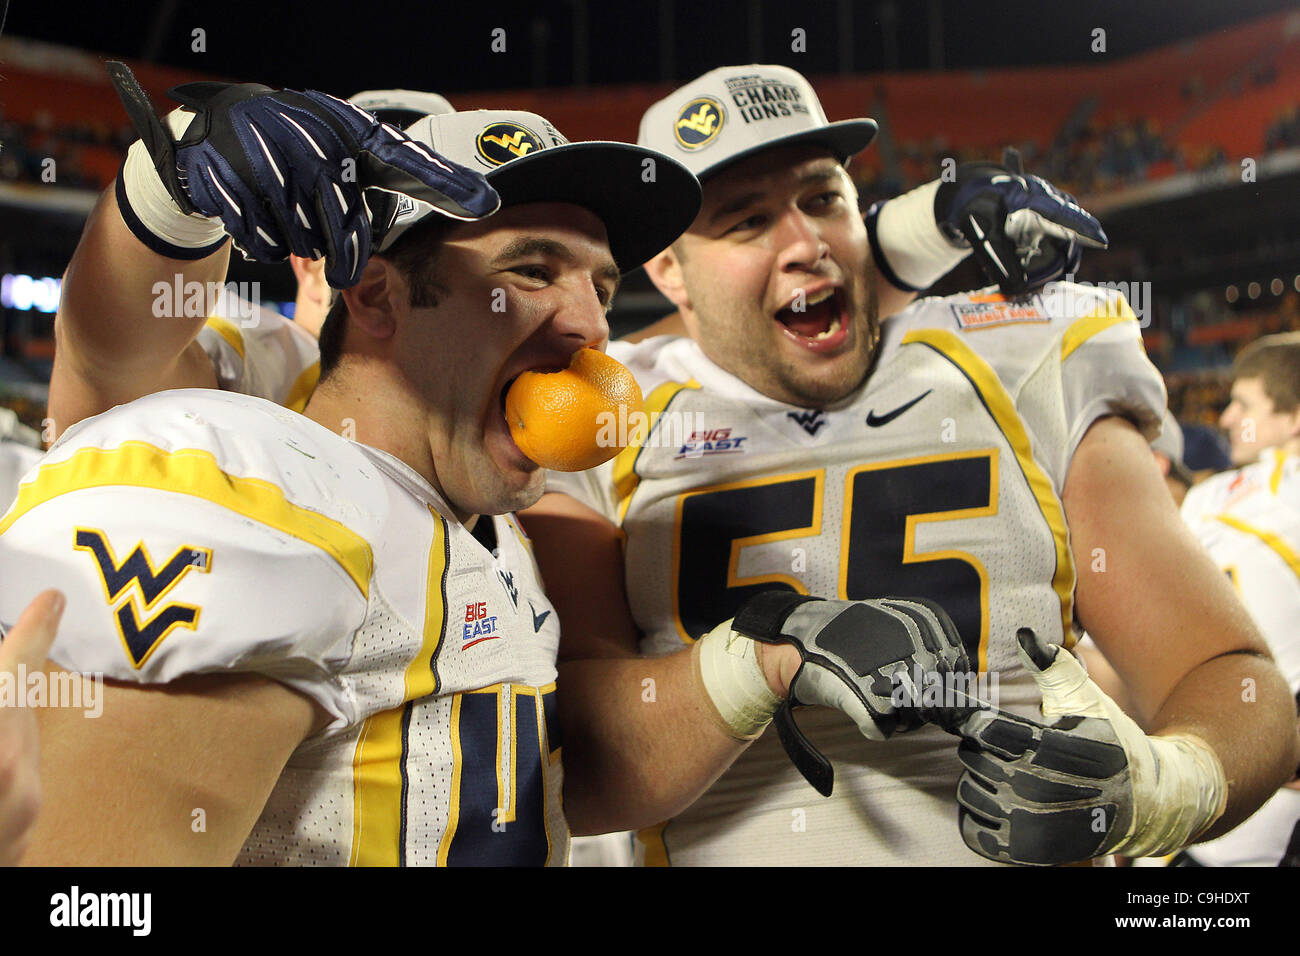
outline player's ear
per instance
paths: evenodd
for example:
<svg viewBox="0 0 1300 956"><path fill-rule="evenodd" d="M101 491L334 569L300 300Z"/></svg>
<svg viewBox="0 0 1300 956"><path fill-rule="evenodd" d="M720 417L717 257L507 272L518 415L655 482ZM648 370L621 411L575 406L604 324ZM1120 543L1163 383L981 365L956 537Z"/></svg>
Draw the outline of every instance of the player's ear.
<svg viewBox="0 0 1300 956"><path fill-rule="evenodd" d="M375 339L387 339L392 337L396 330L397 315L403 303L409 302L409 291L398 269L383 257L373 256L367 263L357 284L342 292L348 308L349 325Z"/></svg>
<svg viewBox="0 0 1300 956"><path fill-rule="evenodd" d="M646 263L644 267L648 276L661 293L679 309L690 309L690 301L684 282L681 259L675 247L670 247Z"/></svg>

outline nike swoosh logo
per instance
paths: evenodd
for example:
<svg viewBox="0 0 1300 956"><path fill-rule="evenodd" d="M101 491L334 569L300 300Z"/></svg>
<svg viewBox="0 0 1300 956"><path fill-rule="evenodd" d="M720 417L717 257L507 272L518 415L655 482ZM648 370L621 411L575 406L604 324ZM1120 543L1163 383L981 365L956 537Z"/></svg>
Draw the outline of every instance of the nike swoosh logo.
<svg viewBox="0 0 1300 956"><path fill-rule="evenodd" d="M933 389L929 389L906 403L881 416L876 416L873 409L869 411L865 423L870 427L880 427L889 423L914 406L931 393Z"/></svg>
<svg viewBox="0 0 1300 956"><path fill-rule="evenodd" d="M529 603L530 609L533 616L533 624L535 632L539 632L541 627L552 611L546 610L539 616L530 601Z"/></svg>

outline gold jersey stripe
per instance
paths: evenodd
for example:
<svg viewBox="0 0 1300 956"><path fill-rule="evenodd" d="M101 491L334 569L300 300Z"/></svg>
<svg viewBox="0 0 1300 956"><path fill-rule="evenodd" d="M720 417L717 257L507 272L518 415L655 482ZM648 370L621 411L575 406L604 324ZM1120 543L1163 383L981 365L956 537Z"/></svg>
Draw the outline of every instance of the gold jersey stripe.
<svg viewBox="0 0 1300 956"><path fill-rule="evenodd" d="M320 364L317 360L301 372L291 386L284 403L285 407L297 412L303 412L319 381L320 373Z"/></svg>
<svg viewBox="0 0 1300 956"><path fill-rule="evenodd" d="M402 765L405 757L403 727L405 705L372 715L362 725L353 760L353 834L349 866L398 866L401 861L402 837Z"/></svg>
<svg viewBox="0 0 1300 956"><path fill-rule="evenodd" d="M651 827L641 829L636 833L636 837L645 847L643 865L647 867L666 867L671 866L663 834L669 822L664 822Z"/></svg>
<svg viewBox="0 0 1300 956"><path fill-rule="evenodd" d="M1294 575L1300 578L1300 555L1280 536L1275 533L1256 527L1227 514L1219 514L1215 519L1231 528L1256 537L1279 556L1287 565Z"/></svg>
<svg viewBox="0 0 1300 956"><path fill-rule="evenodd" d="M215 315L210 317L205 324L219 335L235 350L242 360L245 358L245 347L240 329L227 319Z"/></svg>
<svg viewBox="0 0 1300 956"><path fill-rule="evenodd" d="M223 470L212 453L198 449L179 449L171 453L143 441L126 441L114 449L82 448L65 460L41 466L34 479L21 485L16 501L0 525L0 536L30 510L59 496L89 488L123 486L147 488L201 498L294 537L329 554L349 576L367 600L374 556L369 542L339 522L287 500L282 489L267 480L232 476Z"/></svg>
<svg viewBox="0 0 1300 956"><path fill-rule="evenodd" d="M450 553L447 522L437 511L428 507L434 526L434 538L429 551L425 598L425 615L421 650L406 669L404 701L409 701L438 693L441 683L434 665L448 621L445 588Z"/></svg>
<svg viewBox="0 0 1300 956"><path fill-rule="evenodd" d="M1270 489L1275 497L1278 493L1281 480L1283 476L1285 462L1287 458L1287 453L1280 449L1274 451L1276 458L1275 466L1271 474L1269 483Z"/></svg>
<svg viewBox="0 0 1300 956"><path fill-rule="evenodd" d="M615 490L619 500L618 520L620 525L628 510L632 496L639 482L639 478L635 472L635 465L643 446L643 442L649 438L660 415L676 395L686 388L700 389L700 384L692 378L688 383L666 382L655 388L645 400L644 409L648 425L640 440L628 445L615 457L612 476Z"/></svg>
<svg viewBox="0 0 1300 956"><path fill-rule="evenodd" d="M1009 394L991 367L953 332L939 329L909 331L904 337L903 344L920 343L928 346L952 362L971 382L1010 446L1043 516L1053 535L1056 561L1052 584L1060 602L1063 639L1067 648L1072 647L1076 639L1073 627L1073 593L1076 581L1076 572L1069 546L1068 531L1062 505L1050 479L1033 457L1029 436ZM1099 326L1082 338L1101 330Z"/></svg>
<svg viewBox="0 0 1300 956"><path fill-rule="evenodd" d="M405 809L403 799L407 753L405 726L409 702L437 693L440 684L433 665L447 623L445 589L449 553L446 521L430 507L434 532L428 553L422 647L405 670L403 704L366 719L355 749L353 763L353 835L349 866L397 866L403 863Z"/></svg>
<svg viewBox="0 0 1300 956"><path fill-rule="evenodd" d="M1062 362L1086 341L1097 334L1121 322L1136 321L1136 316L1123 298L1119 298L1109 305L1079 318L1067 329L1062 338L1061 349Z"/></svg>
<svg viewBox="0 0 1300 956"><path fill-rule="evenodd" d="M461 745L460 718L464 693L459 693L452 696L449 723L449 738L452 749L452 776L449 787L448 797L449 801L448 818L442 834L435 865L446 868L452 840L459 825L459 798L461 789L463 760Z"/></svg>

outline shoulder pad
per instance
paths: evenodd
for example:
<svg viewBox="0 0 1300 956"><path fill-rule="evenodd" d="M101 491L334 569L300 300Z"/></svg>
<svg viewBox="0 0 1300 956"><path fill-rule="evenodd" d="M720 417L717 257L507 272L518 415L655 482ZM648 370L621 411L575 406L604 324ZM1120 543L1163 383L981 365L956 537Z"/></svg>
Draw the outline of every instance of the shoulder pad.
<svg viewBox="0 0 1300 956"><path fill-rule="evenodd" d="M0 524L0 574L7 584L0 596L0 622L12 622L33 594L53 584L64 590L69 601L51 659L70 669L97 672L118 680L158 684L192 672L255 671L283 679L329 681L337 663L347 656L350 636L364 618L373 570L374 545L388 504L383 480L365 456L351 444L305 418L256 399L203 389L160 392L85 421L67 432L21 486L13 507ZM334 712L342 705L324 688L321 702Z"/></svg>

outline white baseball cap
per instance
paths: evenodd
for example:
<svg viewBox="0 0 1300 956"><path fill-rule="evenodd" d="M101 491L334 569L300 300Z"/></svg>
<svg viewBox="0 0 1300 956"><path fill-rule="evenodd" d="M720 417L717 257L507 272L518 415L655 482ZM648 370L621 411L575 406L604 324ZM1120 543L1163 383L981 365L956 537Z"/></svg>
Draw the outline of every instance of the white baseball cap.
<svg viewBox="0 0 1300 956"><path fill-rule="evenodd" d="M379 120L403 129L426 115L456 112L454 108L447 99L436 93L398 89L394 90L370 90L360 92L349 98L349 102L375 115Z"/></svg>
<svg viewBox="0 0 1300 956"><path fill-rule="evenodd" d="M700 207L700 186L694 175L682 164L649 148L623 143L596 141L570 143L548 120L532 112L481 110L426 116L406 128L407 135L454 163L481 172L500 196L502 207L534 202L565 202L588 208L603 221L616 265L624 272L631 271L669 246L692 223ZM381 252L433 209L404 195L399 197L376 248Z"/></svg>
<svg viewBox="0 0 1300 956"><path fill-rule="evenodd" d="M878 132L876 122L866 118L829 123L811 84L798 72L782 65L755 65L722 67L704 74L651 106L642 119L637 143L675 157L702 180L737 161L771 147L808 143L823 146L842 162L868 146Z"/></svg>

